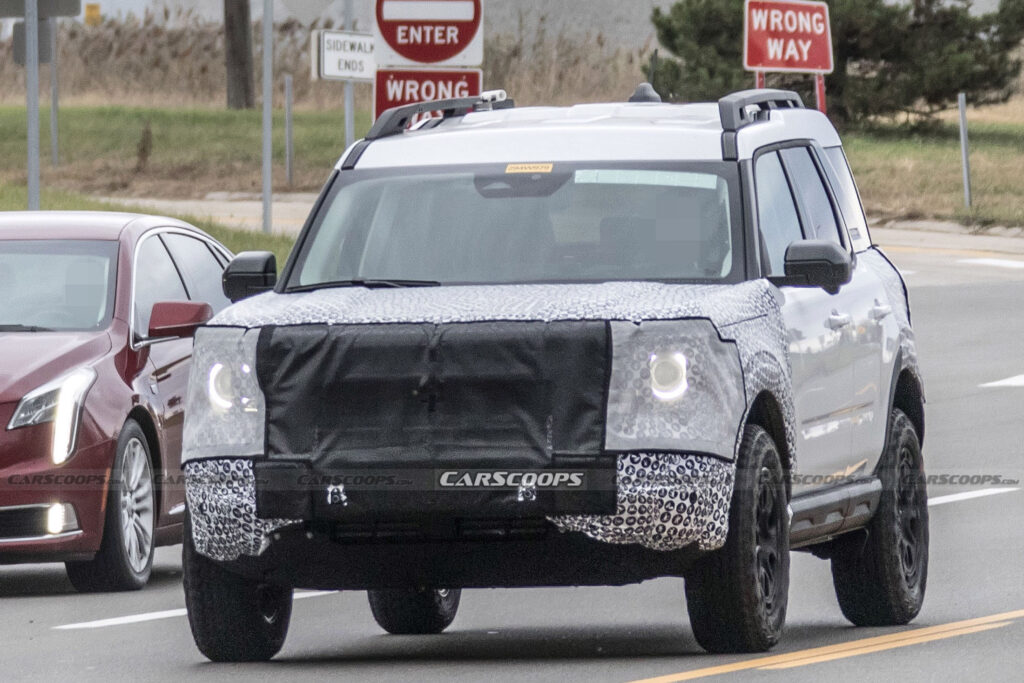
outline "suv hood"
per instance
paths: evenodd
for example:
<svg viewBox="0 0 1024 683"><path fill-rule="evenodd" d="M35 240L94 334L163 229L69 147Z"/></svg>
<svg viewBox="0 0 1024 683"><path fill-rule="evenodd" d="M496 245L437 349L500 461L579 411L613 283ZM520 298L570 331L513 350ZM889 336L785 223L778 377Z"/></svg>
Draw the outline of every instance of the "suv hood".
<svg viewBox="0 0 1024 683"><path fill-rule="evenodd" d="M101 356L112 347L107 331L91 332L22 332L0 333L0 403L17 402L28 392L60 375Z"/></svg>
<svg viewBox="0 0 1024 683"><path fill-rule="evenodd" d="M266 293L241 302L222 311L209 324L252 328L270 325L387 323L443 323L498 321L624 320L635 322L689 318L708 318L719 328L763 315L772 309L773 288L765 279L729 285L679 285L651 282L619 282L596 284L553 284L423 287L397 289L335 288L292 294Z"/></svg>

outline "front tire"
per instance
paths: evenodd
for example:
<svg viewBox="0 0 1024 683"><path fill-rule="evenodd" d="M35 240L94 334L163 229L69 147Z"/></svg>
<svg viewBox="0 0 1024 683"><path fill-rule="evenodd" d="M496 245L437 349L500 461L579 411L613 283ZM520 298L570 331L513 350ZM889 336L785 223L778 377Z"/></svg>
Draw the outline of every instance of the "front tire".
<svg viewBox="0 0 1024 683"><path fill-rule="evenodd" d="M127 420L119 436L107 501L103 536L100 549L91 561L65 563L71 584L80 592L140 590L148 581L151 573L154 551L154 514L155 506L154 483L149 444L139 424L133 420Z"/></svg>
<svg viewBox="0 0 1024 683"><path fill-rule="evenodd" d="M209 659L216 662L249 662L270 660L283 646L289 626L294 589L251 580L229 572L212 560L198 553L194 547L190 515L186 513L183 544L183 566L185 599L190 627L197 647Z"/></svg>
<svg viewBox="0 0 1024 683"><path fill-rule="evenodd" d="M891 414L887 453L883 457L878 471L883 487L878 509L866 531L854 533L836 540L831 563L835 591L844 616L856 626L885 626L906 624L916 617L923 603L927 579L928 555L928 518L927 495L920 444L916 430L907 416L897 408Z"/></svg>
<svg viewBox="0 0 1024 683"><path fill-rule="evenodd" d="M439 634L450 625L455 618L461 597L461 589L427 589L419 590L368 590L368 598L374 619L386 632L397 635L422 634Z"/></svg>
<svg viewBox="0 0 1024 683"><path fill-rule="evenodd" d="M771 436L761 426L749 425L744 430L737 466L736 479L729 517L729 529L725 546L699 560L686 576L685 587L688 613L695 638L706 651L714 653L766 651L776 645L783 631L788 600L789 572L789 523L784 473L779 453Z"/></svg>

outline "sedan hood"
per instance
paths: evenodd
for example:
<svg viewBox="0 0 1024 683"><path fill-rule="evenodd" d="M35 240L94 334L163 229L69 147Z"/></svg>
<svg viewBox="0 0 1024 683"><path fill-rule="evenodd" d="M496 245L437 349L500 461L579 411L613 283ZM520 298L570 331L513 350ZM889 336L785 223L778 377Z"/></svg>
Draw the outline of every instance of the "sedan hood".
<svg viewBox="0 0 1024 683"><path fill-rule="evenodd" d="M689 318L708 318L719 328L763 315L772 308L771 286L765 279L730 285L668 284L653 282L612 282L600 284L551 284L427 287L396 289L368 289L360 287L329 288L306 293L289 294L267 293L241 302L224 310L211 321L212 325L237 326L253 328L269 325L391 323L444 323L494 321L525 321L622 320L635 322Z"/></svg>
<svg viewBox="0 0 1024 683"><path fill-rule="evenodd" d="M24 332L0 333L0 403L16 402L33 389L81 365L95 360L111 349L111 342L106 331L93 332Z"/></svg>

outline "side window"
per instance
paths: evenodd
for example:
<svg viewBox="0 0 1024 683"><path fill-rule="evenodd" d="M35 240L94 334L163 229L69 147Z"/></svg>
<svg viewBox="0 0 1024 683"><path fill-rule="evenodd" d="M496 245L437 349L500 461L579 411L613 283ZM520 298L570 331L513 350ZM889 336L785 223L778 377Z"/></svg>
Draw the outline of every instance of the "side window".
<svg viewBox="0 0 1024 683"><path fill-rule="evenodd" d="M832 204L826 191L823 181L813 160L809 149L805 147L783 149L781 153L797 196L809 222L806 230L808 239L829 240L841 245L842 241L840 237L839 228Z"/></svg>
<svg viewBox="0 0 1024 683"><path fill-rule="evenodd" d="M231 303L222 292L222 275L224 268L204 241L177 233L166 233L161 236L183 276L191 299L208 303L216 313Z"/></svg>
<svg viewBox="0 0 1024 683"><path fill-rule="evenodd" d="M761 155L757 160L755 168L755 176L758 216L764 250L767 256L767 270L769 275L784 275L784 261L786 249L793 242L803 239L798 215L791 191L777 153L772 152Z"/></svg>
<svg viewBox="0 0 1024 683"><path fill-rule="evenodd" d="M840 207L842 213L853 243L855 251L861 251L871 246L871 241L864 212L857 187L842 147L832 147L825 150L827 158L835 175L834 189L838 192Z"/></svg>
<svg viewBox="0 0 1024 683"><path fill-rule="evenodd" d="M162 242L158 237L152 236L144 239L139 249L135 266L134 304L135 331L137 336L143 338L147 336L151 312L154 304L163 301L184 301L188 299L187 293L176 268Z"/></svg>

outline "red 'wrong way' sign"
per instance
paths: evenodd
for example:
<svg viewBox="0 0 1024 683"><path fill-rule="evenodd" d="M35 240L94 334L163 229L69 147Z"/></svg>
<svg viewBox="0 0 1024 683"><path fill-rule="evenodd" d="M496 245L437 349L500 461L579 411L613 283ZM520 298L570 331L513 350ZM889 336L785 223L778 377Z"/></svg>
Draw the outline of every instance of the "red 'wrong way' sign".
<svg viewBox="0 0 1024 683"><path fill-rule="evenodd" d="M482 72L478 69L451 69L443 70L411 69L378 69L374 85L375 93L375 119L389 108L420 102L477 96L481 94Z"/></svg>
<svg viewBox="0 0 1024 683"><path fill-rule="evenodd" d="M378 36L377 60L380 65L389 66L424 65L476 66L482 63L483 56L482 23L482 0L376 0L376 21Z"/></svg>
<svg viewBox="0 0 1024 683"><path fill-rule="evenodd" d="M745 13L744 68L751 71L794 72L825 74L833 72L833 58L828 5L824 2L783 1L777 0L746 0Z"/></svg>

